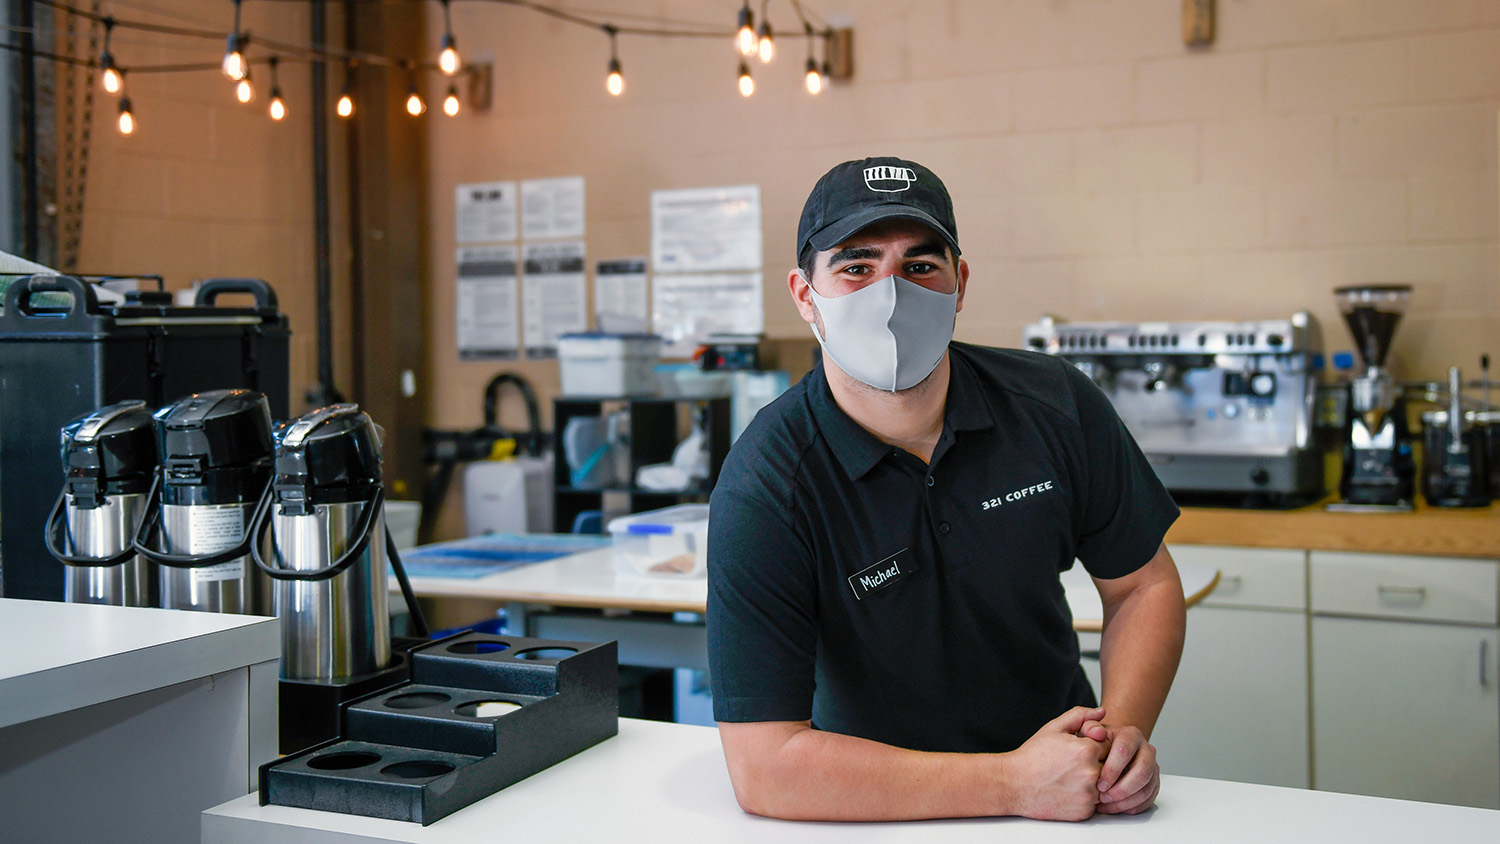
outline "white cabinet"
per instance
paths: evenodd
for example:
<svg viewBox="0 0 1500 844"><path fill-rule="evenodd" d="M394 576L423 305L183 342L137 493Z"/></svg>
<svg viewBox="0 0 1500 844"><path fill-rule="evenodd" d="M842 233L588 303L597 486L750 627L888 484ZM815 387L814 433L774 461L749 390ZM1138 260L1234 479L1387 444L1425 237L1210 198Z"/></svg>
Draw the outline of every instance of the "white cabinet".
<svg viewBox="0 0 1500 844"><path fill-rule="evenodd" d="M1500 809L1500 695L1497 691L1497 562L1484 560L1312 552L1310 560L1312 591L1311 637L1314 788Z"/></svg>
<svg viewBox="0 0 1500 844"><path fill-rule="evenodd" d="M1220 569L1220 584L1201 604L1188 612L1183 658L1168 699L1152 736L1164 773L1296 787L1309 786L1309 750L1305 551L1174 545L1170 550L1178 564L1191 563Z"/></svg>

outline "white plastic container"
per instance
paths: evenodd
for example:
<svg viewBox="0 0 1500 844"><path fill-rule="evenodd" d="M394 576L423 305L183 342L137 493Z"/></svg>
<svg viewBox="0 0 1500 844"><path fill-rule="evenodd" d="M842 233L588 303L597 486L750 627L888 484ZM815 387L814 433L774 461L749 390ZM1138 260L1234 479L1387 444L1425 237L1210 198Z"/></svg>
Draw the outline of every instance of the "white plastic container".
<svg viewBox="0 0 1500 844"><path fill-rule="evenodd" d="M558 342L562 394L566 396L595 397L650 396L659 394L660 387L655 368L660 359L661 337L650 334L571 333L560 335Z"/></svg>
<svg viewBox="0 0 1500 844"><path fill-rule="evenodd" d="M707 537L709 507L705 504L683 504L667 508L619 517L610 521L608 527L612 538L615 569L618 574L679 577L703 577L706 573Z"/></svg>

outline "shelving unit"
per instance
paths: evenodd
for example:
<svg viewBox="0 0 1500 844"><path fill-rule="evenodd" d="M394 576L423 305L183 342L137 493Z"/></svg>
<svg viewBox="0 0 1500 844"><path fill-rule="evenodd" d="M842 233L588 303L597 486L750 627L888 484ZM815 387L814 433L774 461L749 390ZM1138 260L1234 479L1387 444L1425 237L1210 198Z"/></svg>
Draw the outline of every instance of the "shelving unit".
<svg viewBox="0 0 1500 844"><path fill-rule="evenodd" d="M554 429L561 436L572 418L626 414L626 431L620 439L628 448L628 460L622 461L625 479L605 486L582 488L572 486L569 463L559 455L554 466L554 530L561 533L571 532L576 517L587 510L607 510L605 496L610 496L612 502L624 499L626 512L641 512L693 501L707 501L730 444L730 400L726 397L593 397L585 398L560 398L554 400ZM690 433L696 414L702 414L702 423L709 440L710 476L694 489L666 492L642 489L634 484L637 470L643 466L670 462L675 447Z"/></svg>

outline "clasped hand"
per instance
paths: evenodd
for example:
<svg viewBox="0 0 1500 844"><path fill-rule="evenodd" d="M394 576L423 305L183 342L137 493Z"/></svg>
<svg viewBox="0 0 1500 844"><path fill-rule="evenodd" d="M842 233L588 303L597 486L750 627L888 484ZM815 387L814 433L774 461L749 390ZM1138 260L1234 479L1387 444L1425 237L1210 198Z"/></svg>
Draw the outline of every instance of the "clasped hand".
<svg viewBox="0 0 1500 844"><path fill-rule="evenodd" d="M1132 726L1114 726L1103 722L1103 708L1074 707L1043 726L1036 734L1012 754L1017 783L1027 783L1018 813L1033 818L1055 820L1084 820L1097 812L1107 814L1137 814L1151 806L1160 787L1155 748L1147 742L1141 730Z"/></svg>

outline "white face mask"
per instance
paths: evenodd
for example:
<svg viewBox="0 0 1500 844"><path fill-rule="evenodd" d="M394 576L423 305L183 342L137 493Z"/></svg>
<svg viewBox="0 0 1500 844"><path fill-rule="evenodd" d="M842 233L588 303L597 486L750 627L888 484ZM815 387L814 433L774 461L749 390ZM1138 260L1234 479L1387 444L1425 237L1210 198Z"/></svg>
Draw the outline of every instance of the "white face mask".
<svg viewBox="0 0 1500 844"><path fill-rule="evenodd" d="M803 279L821 316L826 338L813 323L813 330L825 353L846 373L871 387L892 392L908 389L924 380L938 365L952 337L957 306L957 289L951 294L939 293L893 274L840 297L827 298L817 294L804 274Z"/></svg>

